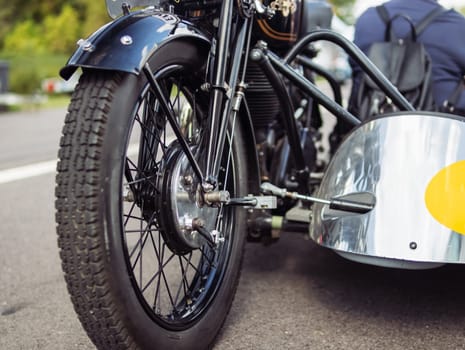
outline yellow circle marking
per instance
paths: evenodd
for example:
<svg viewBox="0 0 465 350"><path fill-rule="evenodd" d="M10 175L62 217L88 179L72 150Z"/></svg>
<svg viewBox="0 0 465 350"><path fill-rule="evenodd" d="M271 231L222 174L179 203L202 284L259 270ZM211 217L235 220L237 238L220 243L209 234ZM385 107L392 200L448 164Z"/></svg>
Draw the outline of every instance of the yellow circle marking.
<svg viewBox="0 0 465 350"><path fill-rule="evenodd" d="M430 180L425 193L425 200L427 208L432 216L440 223L458 233L465 235L465 160L463 160L452 164L442 169Z"/></svg>

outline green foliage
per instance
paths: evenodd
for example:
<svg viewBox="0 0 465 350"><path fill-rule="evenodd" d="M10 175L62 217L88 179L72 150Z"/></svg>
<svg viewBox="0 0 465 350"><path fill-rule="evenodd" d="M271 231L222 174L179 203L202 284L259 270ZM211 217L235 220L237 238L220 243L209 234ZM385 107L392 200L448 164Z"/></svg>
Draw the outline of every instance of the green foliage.
<svg viewBox="0 0 465 350"><path fill-rule="evenodd" d="M104 2L89 0L48 0L34 1L14 0L0 1L0 24L0 59L9 61L9 91L25 94L38 92L42 80L51 77L57 77L59 69L64 65L68 57L76 48L76 43L78 39L93 32L103 24L109 21Z"/></svg>
<svg viewBox="0 0 465 350"><path fill-rule="evenodd" d="M9 1L4 1L4 2L0 7L0 23L2 24L0 27L0 47L2 47L4 38L5 38L6 34L10 32L12 28L12 26L14 22L14 15L15 9L11 2Z"/></svg>
<svg viewBox="0 0 465 350"><path fill-rule="evenodd" d="M85 38L95 31L100 27L111 20L107 12L106 7L103 1L96 1L90 2L91 1L86 1L85 10L86 15L82 22L82 29L81 33Z"/></svg>
<svg viewBox="0 0 465 350"><path fill-rule="evenodd" d="M25 20L25 21L17 23L11 32L6 37L4 43L4 50L7 52L22 52L39 53L44 51L45 47L41 34L41 27L31 20Z"/></svg>
<svg viewBox="0 0 465 350"><path fill-rule="evenodd" d="M329 0L329 1L333 6L337 8L350 7L354 5L355 1L356 0Z"/></svg>
<svg viewBox="0 0 465 350"><path fill-rule="evenodd" d="M353 14L352 11L354 4L356 0L329 0L329 2L333 5L334 13L348 23L350 23L354 22Z"/></svg>
<svg viewBox="0 0 465 350"><path fill-rule="evenodd" d="M71 53L75 48L76 41L82 36L87 36L109 20L104 2L88 0L53 0L29 1L25 3L21 0L10 0L0 7L0 45L0 52L12 50L22 52L26 50L33 50L33 52L43 52L43 50L60 53L64 52Z"/></svg>
<svg viewBox="0 0 465 350"><path fill-rule="evenodd" d="M41 80L37 71L36 67L32 66L26 66L21 69L12 70L10 74L10 91L22 94L32 94L37 92L40 88Z"/></svg>
<svg viewBox="0 0 465 350"><path fill-rule="evenodd" d="M76 42L81 33L81 26L74 10L71 6L65 5L59 15L46 15L43 26L44 30L44 35L43 39L48 50L55 53L71 53L76 47Z"/></svg>

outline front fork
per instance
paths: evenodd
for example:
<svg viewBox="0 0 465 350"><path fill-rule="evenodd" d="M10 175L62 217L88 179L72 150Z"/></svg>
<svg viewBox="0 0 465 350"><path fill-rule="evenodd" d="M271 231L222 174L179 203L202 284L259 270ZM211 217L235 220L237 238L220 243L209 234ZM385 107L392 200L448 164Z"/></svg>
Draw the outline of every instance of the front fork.
<svg viewBox="0 0 465 350"><path fill-rule="evenodd" d="M223 0L219 23L218 34L212 42L209 62L208 66L212 68L207 73L207 83L203 84L202 88L210 93L210 101L208 117L209 133L205 138L206 142L207 155L205 168L201 169L180 129L175 119L174 113L171 108L148 64L142 69L147 77L153 91L160 103L176 136L192 167L194 173L201 184L204 193L218 191L217 176L229 126L236 117L244 94L244 83L246 60L248 55L247 51L249 47L252 22L250 18L240 18L233 15L233 8L234 0ZM244 67L240 83L238 83L240 67ZM235 31L231 30L235 24L237 35L232 36ZM235 40L231 51L231 40ZM238 23L233 23L234 18L238 19ZM237 86L237 91L233 91ZM235 134L231 132L231 137Z"/></svg>

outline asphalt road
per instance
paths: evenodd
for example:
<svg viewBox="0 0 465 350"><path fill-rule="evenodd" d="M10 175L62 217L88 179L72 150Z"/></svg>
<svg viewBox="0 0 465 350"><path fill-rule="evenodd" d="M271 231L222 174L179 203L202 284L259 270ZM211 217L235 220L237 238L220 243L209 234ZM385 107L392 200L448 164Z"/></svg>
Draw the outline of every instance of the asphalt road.
<svg viewBox="0 0 465 350"><path fill-rule="evenodd" d="M401 271L361 265L345 260L297 234L286 234L275 245L248 244L242 277L234 304L215 347L219 350L254 349L260 350L287 349L439 349L465 349L465 284L462 278L465 274L465 266L450 266L428 271ZM65 112L61 110L14 114L0 114L0 197L2 201L0 218L0 349L42 349L53 350L94 348L83 331L73 311L62 276L56 243L54 216L54 174L50 167L56 157L59 135ZM23 166L37 163L44 165L38 176ZM20 171L29 171L28 176L18 177Z"/></svg>

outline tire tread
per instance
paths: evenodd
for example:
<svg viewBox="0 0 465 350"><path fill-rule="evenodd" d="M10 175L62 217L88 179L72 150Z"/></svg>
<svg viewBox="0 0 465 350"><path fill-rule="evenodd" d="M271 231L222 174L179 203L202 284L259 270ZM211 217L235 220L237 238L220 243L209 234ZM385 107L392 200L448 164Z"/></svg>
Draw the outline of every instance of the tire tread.
<svg viewBox="0 0 465 350"><path fill-rule="evenodd" d="M58 239L61 260L67 286L75 310L85 330L98 349L136 349L135 343L121 321L121 312L113 300L111 288L107 276L107 264L105 244L100 234L102 230L96 213L99 206L99 182L101 159L101 147L107 121L107 114L112 97L121 80L121 76L112 72L97 72L93 74L84 74L72 97L62 132L56 178L55 202Z"/></svg>

